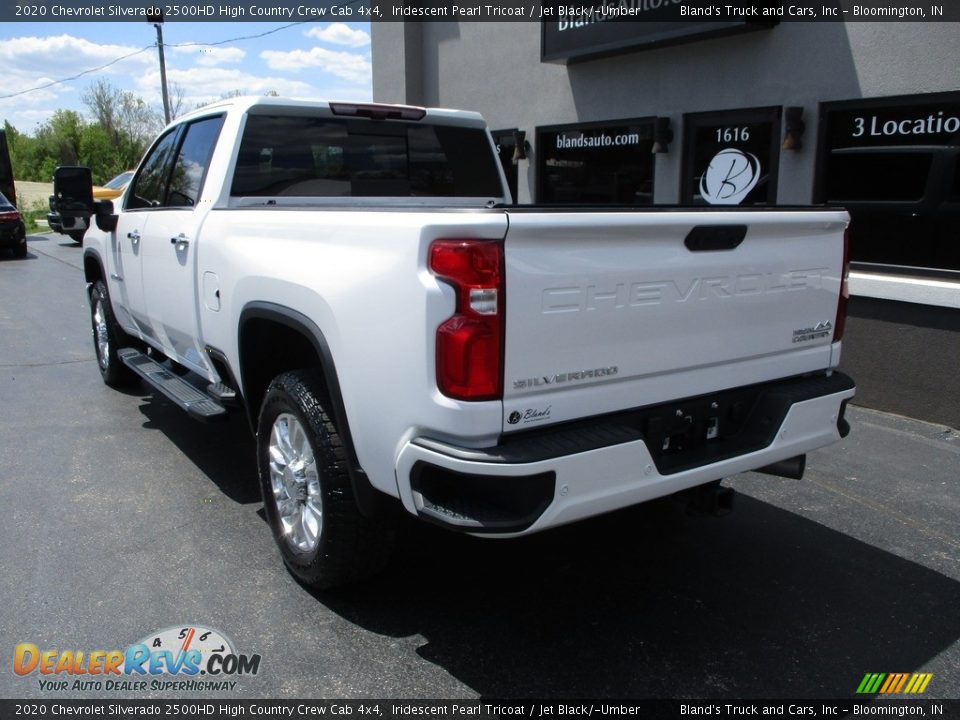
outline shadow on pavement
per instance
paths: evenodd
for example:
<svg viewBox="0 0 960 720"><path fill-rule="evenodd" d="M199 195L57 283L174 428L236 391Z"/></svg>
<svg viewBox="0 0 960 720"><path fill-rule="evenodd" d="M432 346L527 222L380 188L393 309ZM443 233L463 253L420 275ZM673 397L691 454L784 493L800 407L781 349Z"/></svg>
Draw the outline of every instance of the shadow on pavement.
<svg viewBox="0 0 960 720"><path fill-rule="evenodd" d="M769 504L739 494L735 513L726 518L690 517L667 499L524 539L483 541L411 521L406 527L391 565L378 578L340 590L315 594L317 601L362 629L391 638L423 637L417 653L485 697L564 698L851 698L866 672L906 672L918 670L960 638L960 582ZM181 411L162 397L148 396L141 408L148 428L159 429L230 498L239 503L258 503L254 444L244 417L237 413L224 423L207 425L185 420ZM936 676L926 694L938 698Z"/></svg>
<svg viewBox="0 0 960 720"><path fill-rule="evenodd" d="M0 262L17 262L37 259L37 256L29 251L29 247L25 257L15 257L13 249L0 248Z"/></svg>
<svg viewBox="0 0 960 720"><path fill-rule="evenodd" d="M208 424L192 420L174 404L161 395L147 392L139 409L146 418L143 428L161 430L228 498L242 505L261 501L255 462L255 444L245 416L241 413L231 413L225 420ZM142 395L148 388L143 384L134 394Z"/></svg>
<svg viewBox="0 0 960 720"><path fill-rule="evenodd" d="M903 672L918 669L960 637L960 615L955 611L960 585L949 578L793 514L741 495L736 513L726 518L688 517L666 500L525 539L510 541L482 540L454 535L429 527L417 527L401 546L387 574L358 587L316 596L321 603L365 629L391 637L424 636L418 653L486 697L682 698L687 697L819 698L852 697L866 671Z"/></svg>

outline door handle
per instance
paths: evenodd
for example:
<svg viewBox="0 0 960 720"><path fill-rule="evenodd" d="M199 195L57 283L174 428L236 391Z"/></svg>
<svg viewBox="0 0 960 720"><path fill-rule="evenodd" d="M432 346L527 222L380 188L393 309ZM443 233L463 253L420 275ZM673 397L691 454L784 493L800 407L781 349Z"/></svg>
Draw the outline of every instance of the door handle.
<svg viewBox="0 0 960 720"><path fill-rule="evenodd" d="M138 231L132 231L127 234L128 239L130 239L132 244L135 246L140 242L141 237Z"/></svg>
<svg viewBox="0 0 960 720"><path fill-rule="evenodd" d="M171 244L175 245L178 252L186 248L189 244L189 239L183 232L176 237L170 239Z"/></svg>
<svg viewBox="0 0 960 720"><path fill-rule="evenodd" d="M685 238L684 245L692 252L702 252L734 250L743 242L748 230L747 225L726 225L706 226L694 226Z"/></svg>

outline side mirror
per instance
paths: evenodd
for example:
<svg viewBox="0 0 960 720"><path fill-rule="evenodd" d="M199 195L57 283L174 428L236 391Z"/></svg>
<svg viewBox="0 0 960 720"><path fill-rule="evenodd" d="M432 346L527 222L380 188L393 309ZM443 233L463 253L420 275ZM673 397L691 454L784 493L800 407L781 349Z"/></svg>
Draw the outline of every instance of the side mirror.
<svg viewBox="0 0 960 720"><path fill-rule="evenodd" d="M78 166L60 166L54 170L54 190L53 203L55 211L59 213L62 218L78 218L89 219L94 213L94 208L92 192L92 180L89 168Z"/></svg>
<svg viewBox="0 0 960 720"><path fill-rule="evenodd" d="M96 225L101 231L108 232L113 232L116 230L118 218L114 211L112 200L104 199L94 201L95 217Z"/></svg>

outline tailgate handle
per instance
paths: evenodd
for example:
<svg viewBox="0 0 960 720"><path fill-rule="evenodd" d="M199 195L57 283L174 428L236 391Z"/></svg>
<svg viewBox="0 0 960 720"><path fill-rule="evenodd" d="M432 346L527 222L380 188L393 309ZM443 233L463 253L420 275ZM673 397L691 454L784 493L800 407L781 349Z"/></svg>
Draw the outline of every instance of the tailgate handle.
<svg viewBox="0 0 960 720"><path fill-rule="evenodd" d="M723 225L721 226L696 226L687 235L684 242L685 246L693 252L732 250L738 247L743 241L747 232L747 225Z"/></svg>

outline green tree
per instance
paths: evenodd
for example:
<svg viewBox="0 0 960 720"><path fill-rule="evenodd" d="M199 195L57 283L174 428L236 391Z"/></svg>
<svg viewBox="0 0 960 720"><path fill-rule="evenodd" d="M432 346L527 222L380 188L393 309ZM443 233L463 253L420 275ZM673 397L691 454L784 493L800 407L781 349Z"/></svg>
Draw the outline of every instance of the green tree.
<svg viewBox="0 0 960 720"><path fill-rule="evenodd" d="M81 134L79 147L82 163L89 167L95 183L102 184L121 172L128 169L127 165L119 149L114 145L101 125L97 123L93 123L84 127Z"/></svg>
<svg viewBox="0 0 960 720"><path fill-rule="evenodd" d="M6 136L12 166L14 171L15 177L23 179L28 179L28 169L31 138L18 131L12 124L5 120L4 123L4 132Z"/></svg>
<svg viewBox="0 0 960 720"><path fill-rule="evenodd" d="M118 173L134 167L139 161L151 140L157 135L163 125L162 115L134 93L121 90L102 79L89 86L81 98L94 120L94 124L99 126L113 149L109 162L97 160L100 165L114 168L115 172L99 181L103 182ZM103 148L100 139L90 138L91 147ZM85 158L85 163L92 163L96 160L88 154Z"/></svg>
<svg viewBox="0 0 960 720"><path fill-rule="evenodd" d="M160 113L135 94L119 89L100 79L89 87L82 98L89 111L90 120L71 110L58 110L30 135L20 132L7 121L4 125L15 175L18 180L49 182L57 165L84 165L89 166L95 183L103 183L121 172L136 166L150 142L163 125Z"/></svg>
<svg viewBox="0 0 960 720"><path fill-rule="evenodd" d="M44 130L50 153L58 160L58 164L69 165L76 165L79 160L79 152L80 136L85 123L82 118L76 111L66 110L57 110L46 124Z"/></svg>

